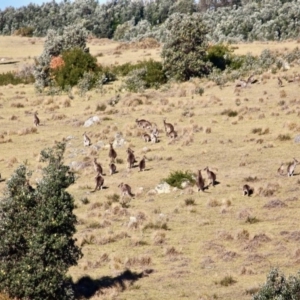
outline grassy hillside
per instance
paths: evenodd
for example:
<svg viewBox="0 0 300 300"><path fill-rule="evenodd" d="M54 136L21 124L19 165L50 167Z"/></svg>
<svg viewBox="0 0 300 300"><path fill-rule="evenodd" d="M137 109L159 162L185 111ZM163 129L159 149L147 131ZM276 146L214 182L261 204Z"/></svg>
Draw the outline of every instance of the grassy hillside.
<svg viewBox="0 0 300 300"><path fill-rule="evenodd" d="M280 74L266 73L257 78L258 82L246 88L235 88L235 82L221 88L210 82L196 79L182 84L169 84L158 90L148 90L141 95L120 91L121 81L104 86L103 93L90 92L83 98L74 90L74 100L65 95L47 96L35 94L33 86L20 85L0 87L0 171L3 178L8 178L19 163L26 161L34 172L31 181L32 186L40 176L41 163L37 160L41 150L57 141L67 137L66 163L75 167L77 181L69 190L76 200L77 208L75 212L79 221L77 234L78 242L83 248L84 257L69 271L75 281L82 279L77 287L81 294L98 299L251 299L251 295L264 281L271 267L278 266L285 274L295 274L300 266L299 230L298 225L300 203L299 198L300 166L294 177L278 176L277 171L281 163L288 164L294 157L299 159L299 145L293 141L300 129L300 112L299 81L288 82L284 79L282 88L277 85L277 76L289 78L300 72L299 66L292 66L289 70ZM195 172L207 166L216 173L219 184L203 192L197 192L196 186L188 186L183 189L171 189L170 193L158 194L153 189L172 172L178 170ZM90 40L89 45L92 54L98 56L98 62L113 64L153 57L159 59L159 49L120 48L118 43L105 40ZM33 43L27 38L1 37L0 57L11 61L28 62L42 51L42 39ZM160 132L160 142L155 144L145 143L140 136L144 131L136 126L136 118L144 118L157 125ZM115 139L117 133L122 133L126 144L116 149L118 155L117 174L109 175L108 143ZM105 171L105 189L93 193L95 172L91 161L96 157ZM129 146L134 151L138 161L146 154L146 172L138 172L138 167L128 170L126 150ZM129 184L136 196L124 206L116 195L120 194L118 186L121 182ZM275 44L255 44L237 45L239 53L256 52ZM175 126L179 138L172 140L164 134L163 118ZM100 122L88 128L82 126L90 116L100 116ZM255 189L250 197L242 196L242 186L247 183ZM84 148L82 136L84 132L92 139L92 146ZM39 114L41 126L36 129L33 124L33 114L36 110ZM297 43L289 42L275 45L283 52ZM0 73L14 68L17 64L0 64ZM120 95L120 102L114 106L107 104L115 95ZM205 90L201 97L197 92L200 86ZM6 184L2 182L0 186L2 192ZM208 184L206 173L202 173Z"/></svg>

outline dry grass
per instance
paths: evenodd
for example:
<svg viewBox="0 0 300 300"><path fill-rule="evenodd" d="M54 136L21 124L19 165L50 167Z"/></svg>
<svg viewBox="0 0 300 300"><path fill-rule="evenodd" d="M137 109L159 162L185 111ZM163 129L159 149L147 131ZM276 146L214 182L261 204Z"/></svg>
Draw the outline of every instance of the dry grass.
<svg viewBox="0 0 300 300"><path fill-rule="evenodd" d="M298 112L298 92L296 88L286 89L286 95L282 97L275 77L265 73L265 83L239 92L239 97L234 92L234 82L221 88L204 80L179 84L171 84L160 90L147 90L142 94L120 93L121 100L113 107L106 104L113 98L121 83L116 82L106 87L100 99L98 94L90 91L88 105L83 105L79 94L70 102L66 94L53 97L35 94L32 86L0 87L1 102L0 167L2 178L9 178L18 165L25 161L33 171L32 180L40 179L42 163L38 162L38 154L42 149L53 145L54 140L68 139L65 162L76 170L76 183L68 189L74 197L76 205L75 213L78 219L76 238L83 249L84 257L69 272L75 281L86 275L96 279L111 277L116 278L127 268L138 274L151 267L153 272L132 282L127 280L123 290L116 286L97 293L91 299L188 299L241 299L250 300L258 285L263 282L271 266L279 265L286 274L295 274L298 270L299 251L298 212L300 208L299 196L299 165L293 177L277 176L277 169L281 162L288 162L297 157L297 146L293 140L300 127ZM189 170L194 174L210 165L216 172L218 184L200 193L195 186L180 190L171 188L169 193L157 193L154 188L173 170ZM134 48L116 50L119 43L113 41L93 39L89 44L92 54L104 53L96 58L105 64L112 64L116 62L113 52L119 50L118 59L120 64L129 61L135 62L150 53L154 59L159 59L159 48L140 49ZM140 173L138 168L127 169L127 147L133 148L138 162L145 153L145 145L135 125L135 118L144 118L156 124L160 132L160 143L147 145L147 170ZM42 50L42 40L38 39L34 45L23 39L15 37L0 37L0 57L22 58L38 55ZM108 142L115 140L117 132L121 133L125 143L115 148L118 155L116 161L118 173L109 176ZM105 189L93 193L95 174L91 163L92 157L97 157L105 172ZM122 182L129 184L137 195L124 206L120 202L120 192L118 185ZM179 138L173 142L165 135L163 124L164 117L175 125ZM236 51L255 52L262 47L274 46L273 42L240 46ZM84 122L93 115L100 115L105 122L87 128L83 127ZM241 187L247 182L255 191L251 197L243 197ZM32 127L32 113L37 110L43 126ZM84 147L82 141L84 130L92 137L92 147ZM201 96L195 92L195 86L203 86L206 92ZM300 70L299 66L286 71L287 77ZM0 65L1 73L12 65ZM209 183L206 173L202 172L205 182ZM25 94L28 100L15 98ZM4 191L5 183L1 183L0 190ZM276 47L284 47L285 43L278 43Z"/></svg>

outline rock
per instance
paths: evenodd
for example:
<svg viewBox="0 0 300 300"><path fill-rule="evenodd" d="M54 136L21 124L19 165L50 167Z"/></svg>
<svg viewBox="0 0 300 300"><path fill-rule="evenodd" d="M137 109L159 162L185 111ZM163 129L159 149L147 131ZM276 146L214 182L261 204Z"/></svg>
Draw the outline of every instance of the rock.
<svg viewBox="0 0 300 300"><path fill-rule="evenodd" d="M98 143L92 145L91 148L98 151L99 150L105 146L104 142L100 141L96 142Z"/></svg>
<svg viewBox="0 0 300 300"><path fill-rule="evenodd" d="M113 147L115 148L119 148L123 146L126 142L121 132L117 132L115 136L115 139L113 143Z"/></svg>
<svg viewBox="0 0 300 300"><path fill-rule="evenodd" d="M131 216L129 221L128 226L130 228L136 228L137 226L137 218L133 216Z"/></svg>
<svg viewBox="0 0 300 300"><path fill-rule="evenodd" d="M98 116L95 116L91 117L87 120L85 122L83 126L85 127L89 127L96 123L99 123L100 122L100 118Z"/></svg>
<svg viewBox="0 0 300 300"><path fill-rule="evenodd" d="M294 139L295 144L296 143L300 143L300 135L297 135Z"/></svg>
<svg viewBox="0 0 300 300"><path fill-rule="evenodd" d="M155 187L156 192L159 194L166 193L170 193L171 191L171 187L168 183L164 182L160 184Z"/></svg>

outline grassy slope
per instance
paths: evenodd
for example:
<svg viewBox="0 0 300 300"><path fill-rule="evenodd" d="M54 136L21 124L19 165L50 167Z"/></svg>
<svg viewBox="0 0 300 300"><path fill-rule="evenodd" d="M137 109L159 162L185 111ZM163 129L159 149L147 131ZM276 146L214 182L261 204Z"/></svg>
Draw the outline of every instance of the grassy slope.
<svg viewBox="0 0 300 300"><path fill-rule="evenodd" d="M261 284L272 266L279 266L286 274L295 273L299 268L298 218L299 200L299 175L291 178L277 176L276 172L281 162L288 163L294 157L298 158L299 146L292 141L299 130L300 99L298 91L300 83L285 83L280 89L277 85L277 75L266 73L261 78L261 82L234 93L234 82L222 89L209 82L196 80L182 84L173 84L158 91L149 90L142 94L131 94L121 91L121 101L113 108L108 105L104 112L96 112L96 106L106 102L118 93L120 82L105 87L104 94L90 92L84 99L74 92L75 98L70 101L67 96L40 96L35 94L32 86L0 87L0 105L1 142L11 141L0 146L0 168L2 177L8 178L18 164L26 160L34 172L31 183L40 177L38 155L42 149L67 136L75 137L69 141L66 156L66 162L86 162L87 166L77 170L78 180L70 189L76 200L77 208L75 212L79 220L77 236L79 243L86 243L83 247L84 257L70 272L75 280L87 275L99 280L105 276L116 277L127 268L139 273L147 269L153 269L152 273L135 281L126 281L124 290L117 284L110 288L102 288L92 299L251 299L247 292ZM173 170L190 170L194 172L207 166L211 167L216 173L220 184L204 193L197 193L195 187L160 195L152 194L151 190ZM122 132L127 143L124 147L116 149L119 156L125 163L116 165L120 173L105 177L105 190L89 193L94 187L94 172L91 162L95 156L108 174L108 142L114 138L116 132ZM92 40L89 44L92 54L103 53L99 61L107 63L116 63L158 56L158 49L115 51L117 44L106 40ZM7 41L7 47L1 47L0 57L6 56L22 61L30 55L36 55L42 50L40 42L33 45L29 39L1 38L1 45ZM145 118L157 124L161 132L161 141L157 144L144 144L134 123L135 118ZM120 192L117 186L121 181L131 185L136 196L124 210L119 203L108 204L107 196ZM137 168L127 171L126 164L126 149L128 145L135 150L136 158L141 158L146 146L149 172L139 173ZM174 124L180 138L172 144L163 132L163 117ZM83 147L82 135L85 130L94 143L101 140L106 145L98 151ZM258 181L248 183L256 189L251 198L243 197L241 188L248 176L257 177ZM85 129L81 123L94 114L112 119ZM38 111L42 124L35 133L22 135L22 130L32 128L33 111ZM218 283L226 276L231 276L238 282L226 288ZM286 207L264 208L265 204L277 199L284 203ZM137 228L128 228L130 215L140 219ZM238 110L238 115L232 118L221 114L226 109ZM261 136L250 132L255 128L269 129L269 133ZM288 141L279 141L278 134L289 134L292 138ZM151 223L155 225L166 223L169 230L151 228ZM195 199L195 206L186 206L184 201L187 197ZM252 225L245 222L248 215L260 221ZM195 88L204 87L204 96L195 95ZM284 75L292 75L294 71L299 73L299 67L294 67ZM274 194L268 197L258 193L260 189L268 194L274 189ZM246 49L256 51L257 44L248 44ZM85 205L79 200L86 196L91 203ZM186 109L192 113L191 117L182 116ZM0 65L0 73L6 70L7 66ZM27 43L22 52L15 50ZM136 99L140 99L144 103L138 106ZM19 102L25 107L15 107ZM282 49L288 46L281 44Z"/></svg>

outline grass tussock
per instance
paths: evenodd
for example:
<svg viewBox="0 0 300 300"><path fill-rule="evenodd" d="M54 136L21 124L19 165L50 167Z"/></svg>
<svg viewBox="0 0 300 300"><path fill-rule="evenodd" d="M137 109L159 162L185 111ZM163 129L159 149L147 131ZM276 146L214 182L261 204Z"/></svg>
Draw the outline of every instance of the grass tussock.
<svg viewBox="0 0 300 300"><path fill-rule="evenodd" d="M184 171L186 172L180 171L173 171L175 172L171 172L168 177L163 180L168 183L170 186L180 188L178 189L182 189L182 185L184 182L188 182L190 184L194 184L195 182L194 178L193 177L193 173L190 171Z"/></svg>
<svg viewBox="0 0 300 300"><path fill-rule="evenodd" d="M291 136L288 134L279 134L277 137L278 140L281 141L287 141L291 140Z"/></svg>
<svg viewBox="0 0 300 300"><path fill-rule="evenodd" d="M215 283L218 284L219 284L219 285L227 287L232 285L236 283L237 282L231 275L227 275L218 282Z"/></svg>
<svg viewBox="0 0 300 300"><path fill-rule="evenodd" d="M238 112L231 109L226 109L222 111L221 114L221 115L225 115L229 117L236 117L238 114Z"/></svg>

